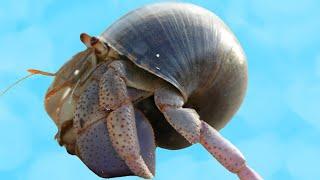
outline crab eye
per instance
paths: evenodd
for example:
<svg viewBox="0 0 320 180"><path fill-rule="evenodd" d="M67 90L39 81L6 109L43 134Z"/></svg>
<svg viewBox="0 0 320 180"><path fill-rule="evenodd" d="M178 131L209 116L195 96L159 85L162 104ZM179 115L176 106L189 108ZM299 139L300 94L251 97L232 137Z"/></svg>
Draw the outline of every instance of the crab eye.
<svg viewBox="0 0 320 180"><path fill-rule="evenodd" d="M90 42L91 46L92 46L96 45L99 41L99 39L93 36L92 38L91 36Z"/></svg>

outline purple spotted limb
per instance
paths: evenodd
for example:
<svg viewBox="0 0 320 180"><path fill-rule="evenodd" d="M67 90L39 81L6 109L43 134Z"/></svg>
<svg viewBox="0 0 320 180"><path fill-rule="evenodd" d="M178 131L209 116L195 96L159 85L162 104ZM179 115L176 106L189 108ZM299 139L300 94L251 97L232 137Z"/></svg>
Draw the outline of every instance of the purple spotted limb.
<svg viewBox="0 0 320 180"><path fill-rule="evenodd" d="M100 107L106 110L110 110L112 111L108 116L106 120L108 130L111 142L116 151L119 155L126 163L132 172L139 176L146 178L152 178L153 176L143 159L140 153L140 148L137 133L134 114L134 110L133 105L129 96L126 83L122 76L123 76L116 67L111 64L106 72L102 77L99 83L99 97Z"/></svg>
<svg viewBox="0 0 320 180"><path fill-rule="evenodd" d="M243 156L241 152L232 144L229 141L222 137L220 133L206 123L202 121L201 123L200 138L200 142L218 161L231 172L236 173L241 180L262 180L262 177L247 165Z"/></svg>
<svg viewBox="0 0 320 180"><path fill-rule="evenodd" d="M100 176L109 178L114 177L130 175L137 175L146 178L152 177L154 173L155 154L155 146L153 130L150 124L144 115L138 109L133 109L131 104L118 107L109 105L111 100L104 96L104 92L109 93L102 85L109 84L104 81L98 81L98 77L102 77L106 66L100 66L94 74L94 77L82 94L77 104L75 112L75 117L73 121L73 127L77 133L76 146L76 153L85 164L94 172ZM133 101L139 97L134 95L138 92L142 92L129 88L130 98ZM108 107L114 110L104 110Z"/></svg>
<svg viewBox="0 0 320 180"><path fill-rule="evenodd" d="M241 180L260 180L263 178L247 165L245 160L241 152L232 144L227 140L221 136L221 134L205 122L199 119L199 115L197 113L194 109L187 108L183 108L184 100L180 93L174 89L170 88L160 88L155 93L155 102L159 109L164 115L167 121L182 135L192 144L197 143L201 143L223 166L227 169L233 173L236 173Z"/></svg>

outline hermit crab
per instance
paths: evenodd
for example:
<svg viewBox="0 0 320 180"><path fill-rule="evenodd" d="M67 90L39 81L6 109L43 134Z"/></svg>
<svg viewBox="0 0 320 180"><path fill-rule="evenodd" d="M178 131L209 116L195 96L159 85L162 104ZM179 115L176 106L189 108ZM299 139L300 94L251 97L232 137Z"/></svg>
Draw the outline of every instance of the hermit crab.
<svg viewBox="0 0 320 180"><path fill-rule="evenodd" d="M48 90L45 97L45 106L46 110L59 129L56 138L60 145L64 146L69 153L77 156L97 175L105 178L134 175L146 178L153 178L155 171L155 148L160 147L168 149L181 149L196 143L202 144L223 166L243 180L262 179L256 172L247 165L243 156L238 149L220 135L218 131L227 124L242 102L245 93L247 82L247 65L245 56L241 47L236 38L226 25L213 13L201 7L192 4L171 2L151 4L132 11L118 20L97 37L92 37L84 33L79 36L87 48L77 54L54 74L55 78Z"/></svg>

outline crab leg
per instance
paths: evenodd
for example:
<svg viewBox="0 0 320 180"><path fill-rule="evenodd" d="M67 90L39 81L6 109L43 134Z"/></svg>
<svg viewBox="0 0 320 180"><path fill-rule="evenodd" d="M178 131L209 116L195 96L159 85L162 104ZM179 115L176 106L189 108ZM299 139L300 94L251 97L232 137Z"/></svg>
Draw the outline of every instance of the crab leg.
<svg viewBox="0 0 320 180"><path fill-rule="evenodd" d="M128 93L126 82L121 67L117 66L117 63L111 63L108 68L107 72L103 74L102 78L100 79L99 86L99 100L100 108L111 112L108 116L106 121L110 139L114 148L119 155L126 163L132 172L139 176L146 178L152 178L153 176L143 159L140 153L140 148L138 140L135 119L134 111L132 103Z"/></svg>
<svg viewBox="0 0 320 180"><path fill-rule="evenodd" d="M223 166L233 173L236 173L241 180L258 180L263 179L256 172L247 165L243 156L241 152L232 144L227 140L220 135L218 131L217 131L205 122L199 119L199 116L195 110L187 108L183 108L184 100L178 91L169 87L156 90L155 95L155 102L160 111L163 113L167 121L182 135L191 143L201 143Z"/></svg>

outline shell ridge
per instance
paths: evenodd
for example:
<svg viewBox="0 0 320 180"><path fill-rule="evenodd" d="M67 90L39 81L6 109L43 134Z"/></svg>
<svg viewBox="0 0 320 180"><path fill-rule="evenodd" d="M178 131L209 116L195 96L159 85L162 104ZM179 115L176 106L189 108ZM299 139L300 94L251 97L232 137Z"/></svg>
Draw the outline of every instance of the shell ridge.
<svg viewBox="0 0 320 180"><path fill-rule="evenodd" d="M218 70L218 66L224 61L222 53L225 53L224 44L227 41L221 41L220 36L223 35L221 29L228 32L229 30L217 16L211 12L203 8L187 3L158 3L140 8L130 13L130 18L128 15L126 19L122 18L109 28L102 36L110 35L116 37L115 41L124 47L121 51L125 50L127 54L131 56L130 60L141 67L171 83L187 96L191 95L194 91L203 86L206 87L211 86L214 82L214 77ZM119 32L123 31L124 35ZM118 28L111 28L114 26Z"/></svg>
<svg viewBox="0 0 320 180"><path fill-rule="evenodd" d="M173 47L176 45L172 42L172 40L170 32L169 32L165 30L169 28L164 27L164 26L160 19L156 14L152 14L156 19L157 21L160 25L162 30L168 38L167 39L169 42L170 47L172 48L169 48L175 52L172 53L168 55L173 57L174 58L170 58L171 62L173 62L175 65L179 65L177 66L180 72L182 71L182 67L181 69L180 64L178 64L176 60L178 60L177 54L180 54L175 50L177 49Z"/></svg>

